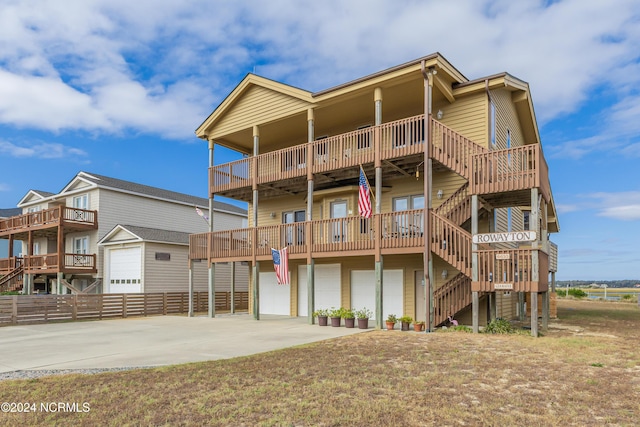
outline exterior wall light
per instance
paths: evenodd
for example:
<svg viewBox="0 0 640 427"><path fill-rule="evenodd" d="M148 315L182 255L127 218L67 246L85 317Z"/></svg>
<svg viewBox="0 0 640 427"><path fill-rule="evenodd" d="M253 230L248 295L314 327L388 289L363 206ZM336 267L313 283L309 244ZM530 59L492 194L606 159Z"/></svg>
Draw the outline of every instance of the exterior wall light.
<svg viewBox="0 0 640 427"><path fill-rule="evenodd" d="M437 119L440 120L443 118L444 114L445 113L441 110L438 110L437 114L436 115Z"/></svg>

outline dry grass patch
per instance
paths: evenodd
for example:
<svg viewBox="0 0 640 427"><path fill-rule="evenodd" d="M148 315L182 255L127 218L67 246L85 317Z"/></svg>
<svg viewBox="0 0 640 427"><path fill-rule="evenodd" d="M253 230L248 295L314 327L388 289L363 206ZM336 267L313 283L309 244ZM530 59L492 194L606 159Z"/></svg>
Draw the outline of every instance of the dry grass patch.
<svg viewBox="0 0 640 427"><path fill-rule="evenodd" d="M0 388L0 401L90 402L91 410L87 413L0 414L0 425L269 425L321 426L456 425L491 426L518 425L552 426L563 425L636 425L640 403L640 310L634 305L587 301L560 300L558 319L541 339L515 335L479 335L463 333L421 333L376 331L243 358L153 369L91 375L68 375L21 381L3 381Z"/></svg>

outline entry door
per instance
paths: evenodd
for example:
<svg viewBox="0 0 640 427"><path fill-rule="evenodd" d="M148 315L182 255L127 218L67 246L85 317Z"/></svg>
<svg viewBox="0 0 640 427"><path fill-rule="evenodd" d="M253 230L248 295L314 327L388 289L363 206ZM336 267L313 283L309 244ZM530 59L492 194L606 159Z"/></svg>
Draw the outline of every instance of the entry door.
<svg viewBox="0 0 640 427"><path fill-rule="evenodd" d="M415 272L415 311L417 320L426 320L426 297L424 279L424 272L421 270Z"/></svg>
<svg viewBox="0 0 640 427"><path fill-rule="evenodd" d="M346 241L346 222L342 221L337 221L332 223L332 242L337 243ZM347 201L336 201L331 203L331 208L330 215L332 219L339 218L347 218Z"/></svg>

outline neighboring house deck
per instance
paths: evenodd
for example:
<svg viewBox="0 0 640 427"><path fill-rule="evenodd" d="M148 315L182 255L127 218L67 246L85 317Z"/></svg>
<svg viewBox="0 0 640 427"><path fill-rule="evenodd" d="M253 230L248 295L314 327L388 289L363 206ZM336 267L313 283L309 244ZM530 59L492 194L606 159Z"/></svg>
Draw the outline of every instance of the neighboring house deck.
<svg viewBox="0 0 640 427"><path fill-rule="evenodd" d="M174 290L186 291L188 282L187 255L187 240L189 233L208 230L208 226L196 212L196 207L207 213L209 203L207 199L86 172L80 172L58 193L30 190L18 204L21 213L0 219L0 239L7 239L9 247L22 246L22 256L11 256L0 260L0 289L9 290L24 289L27 294L36 291L51 293L82 292L140 292L165 286ZM166 244L183 253L184 263L170 263L170 268L179 271L180 281L172 274L158 275L154 278L160 282L145 282L144 273L149 262L141 258L142 252L138 253L133 266L122 258L120 266L105 260L105 249L97 243L120 224L129 224L129 228L144 227L155 232L158 237L169 238L164 242L154 240L154 244ZM215 202L213 218L218 228L242 226L246 221L246 210L230 204ZM102 280L112 274L118 274L119 269L129 269L129 286L114 286ZM175 242L170 236L180 235L183 242ZM143 241L148 241L149 234L144 232Z"/></svg>
<svg viewBox="0 0 640 427"><path fill-rule="evenodd" d="M312 93L249 74L195 132L208 142L212 152L218 144L245 154L244 159L209 167L209 193L248 202L249 227L191 235L190 257L215 263L243 260L252 264L252 309L258 318L261 313L308 315L316 308L374 306L377 323L390 312L425 320L429 329L443 323L449 315L459 317L476 327L494 317L522 317L525 291L535 307L541 293L543 318L548 318L549 276L553 285L557 263L557 248L547 237L560 229L528 84L506 73L470 81L438 53L320 92ZM286 290L275 285L270 248L289 248L291 284ZM368 219L358 215L360 169L370 180L373 215Z"/></svg>

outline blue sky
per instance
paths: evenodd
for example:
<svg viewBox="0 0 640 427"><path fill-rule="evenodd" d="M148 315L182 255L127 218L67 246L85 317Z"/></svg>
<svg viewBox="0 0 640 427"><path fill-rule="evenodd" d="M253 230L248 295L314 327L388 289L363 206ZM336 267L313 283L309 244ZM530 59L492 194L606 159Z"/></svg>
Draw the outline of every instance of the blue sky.
<svg viewBox="0 0 640 427"><path fill-rule="evenodd" d="M30 188L58 192L80 170L92 172L206 197L208 153L206 143L195 138L194 130L249 71L315 92L438 51L471 80L504 71L529 82L560 218L561 232L551 237L560 247L558 279L640 279L640 9L635 0L599 1L568 0L562 1L460 0L456 1L298 0L243 1L79 0L55 1L1 0L0 11L0 208L14 207ZM217 150L216 163L232 160L231 154Z"/></svg>

